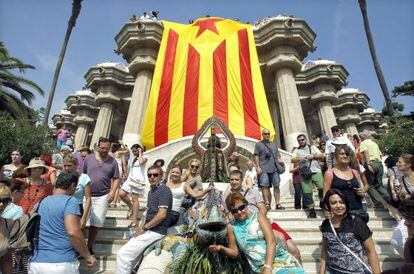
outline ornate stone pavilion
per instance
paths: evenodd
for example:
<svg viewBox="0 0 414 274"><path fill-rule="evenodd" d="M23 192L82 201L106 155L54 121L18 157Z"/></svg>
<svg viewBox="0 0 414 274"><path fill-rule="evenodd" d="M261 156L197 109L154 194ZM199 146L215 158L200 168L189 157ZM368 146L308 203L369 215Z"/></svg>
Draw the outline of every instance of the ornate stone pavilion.
<svg viewBox="0 0 414 274"><path fill-rule="evenodd" d="M296 137L299 133L314 134L321 134L325 131L330 135L330 127L337 124L350 134L355 134L364 130L375 131L380 122L381 114L368 107L369 98L364 92L353 88L346 88L348 73L344 66L334 61L324 60L304 61L308 54L316 49L314 45L316 34L303 19L279 15L256 22L253 28L266 93L276 132L276 138L282 148L289 152L296 143ZM76 92L66 99L66 109L52 117L55 127L65 124L76 133L75 147L87 144L92 146L102 135L116 140L121 139L128 144L139 142L147 105L152 78L163 30L162 22L145 20L126 23L115 37L117 47L116 52L125 59L127 66L121 63L105 62L92 67L86 72L85 77L88 89ZM191 141L187 140L183 146L178 149L186 149ZM245 149L250 149L255 140L244 140L251 144ZM242 138L237 141L243 142Z"/></svg>

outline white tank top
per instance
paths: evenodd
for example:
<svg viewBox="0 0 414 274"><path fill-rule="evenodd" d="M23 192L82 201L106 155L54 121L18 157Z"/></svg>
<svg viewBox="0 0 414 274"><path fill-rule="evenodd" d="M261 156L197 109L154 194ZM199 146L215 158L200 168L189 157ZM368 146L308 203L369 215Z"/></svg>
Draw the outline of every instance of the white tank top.
<svg viewBox="0 0 414 274"><path fill-rule="evenodd" d="M186 195L184 188L185 183L183 182L182 182L180 187L171 189L173 199L172 202L172 206L171 210L178 212L180 211L180 208L182 204L182 202Z"/></svg>

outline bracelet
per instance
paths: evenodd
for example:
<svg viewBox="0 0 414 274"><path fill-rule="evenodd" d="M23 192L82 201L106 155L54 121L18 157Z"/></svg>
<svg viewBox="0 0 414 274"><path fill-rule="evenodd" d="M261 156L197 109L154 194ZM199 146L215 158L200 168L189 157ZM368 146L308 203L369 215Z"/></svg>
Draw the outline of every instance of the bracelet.
<svg viewBox="0 0 414 274"><path fill-rule="evenodd" d="M264 264L263 267L265 268L269 268L267 269L273 270L273 267L267 264Z"/></svg>

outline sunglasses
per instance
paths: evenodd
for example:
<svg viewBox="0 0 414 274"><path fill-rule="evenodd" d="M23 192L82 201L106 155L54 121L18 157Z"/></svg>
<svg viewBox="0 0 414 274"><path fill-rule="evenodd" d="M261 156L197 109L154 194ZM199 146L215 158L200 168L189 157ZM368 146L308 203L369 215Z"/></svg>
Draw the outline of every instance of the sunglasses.
<svg viewBox="0 0 414 274"><path fill-rule="evenodd" d="M148 178L152 178L152 177L156 178L160 175L157 173L148 173L147 176Z"/></svg>
<svg viewBox="0 0 414 274"><path fill-rule="evenodd" d="M263 135L270 135L270 133L263 133Z"/></svg>
<svg viewBox="0 0 414 274"><path fill-rule="evenodd" d="M190 167L193 168L198 169L200 167L198 166L191 165Z"/></svg>
<svg viewBox="0 0 414 274"><path fill-rule="evenodd" d="M242 211L246 208L246 204L245 206L244 204L236 208L231 209L230 212L233 214L235 214Z"/></svg>
<svg viewBox="0 0 414 274"><path fill-rule="evenodd" d="M298 139L298 141L305 141L307 139Z"/></svg>
<svg viewBox="0 0 414 274"><path fill-rule="evenodd" d="M11 198L3 198L1 199L0 200L0 204L9 204L7 203L11 202Z"/></svg>

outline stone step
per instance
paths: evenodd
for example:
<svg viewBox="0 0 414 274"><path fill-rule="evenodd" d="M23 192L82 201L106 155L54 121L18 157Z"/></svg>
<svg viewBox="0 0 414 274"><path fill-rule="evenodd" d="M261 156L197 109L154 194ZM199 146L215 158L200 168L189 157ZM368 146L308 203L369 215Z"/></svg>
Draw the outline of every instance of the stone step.
<svg viewBox="0 0 414 274"><path fill-rule="evenodd" d="M124 239L125 240L98 240L94 247L94 251L98 254L116 254L119 250L128 240ZM322 243L320 239L316 239L296 240L294 238L295 243L298 247L302 255L320 254L321 244ZM382 239L375 239L375 246L378 254L383 254L381 255L390 254L396 254L395 250L390 244L389 238L384 238Z"/></svg>
<svg viewBox="0 0 414 274"><path fill-rule="evenodd" d="M85 265L83 259L80 259L81 264L80 273L84 274L101 273L114 273L115 266L116 260L116 255L111 255L109 256L97 256L99 267L95 267L94 269L88 270ZM302 265L307 273L318 273L320 265L320 257L319 253L314 255L302 255ZM395 255L380 255L379 253L378 257L380 262L380 266L382 271L398 267L402 264L403 260L399 256Z"/></svg>
<svg viewBox="0 0 414 274"><path fill-rule="evenodd" d="M318 227L296 227L289 229L285 229L294 240L305 239L321 239L321 233ZM123 239L128 239L129 229L124 227L105 227L99 232L98 239L100 240ZM383 228L380 227L373 229L373 239L382 238L391 237L394 228Z"/></svg>
<svg viewBox="0 0 414 274"><path fill-rule="evenodd" d="M277 219L282 218L306 218L308 214L308 211L303 210L289 209L289 208L285 210L271 210L269 211L267 217ZM390 218L391 216L387 210L381 209L368 209L368 213L370 217L385 218ZM317 216L320 218L323 218L323 214L322 210L318 209L316 209Z"/></svg>

